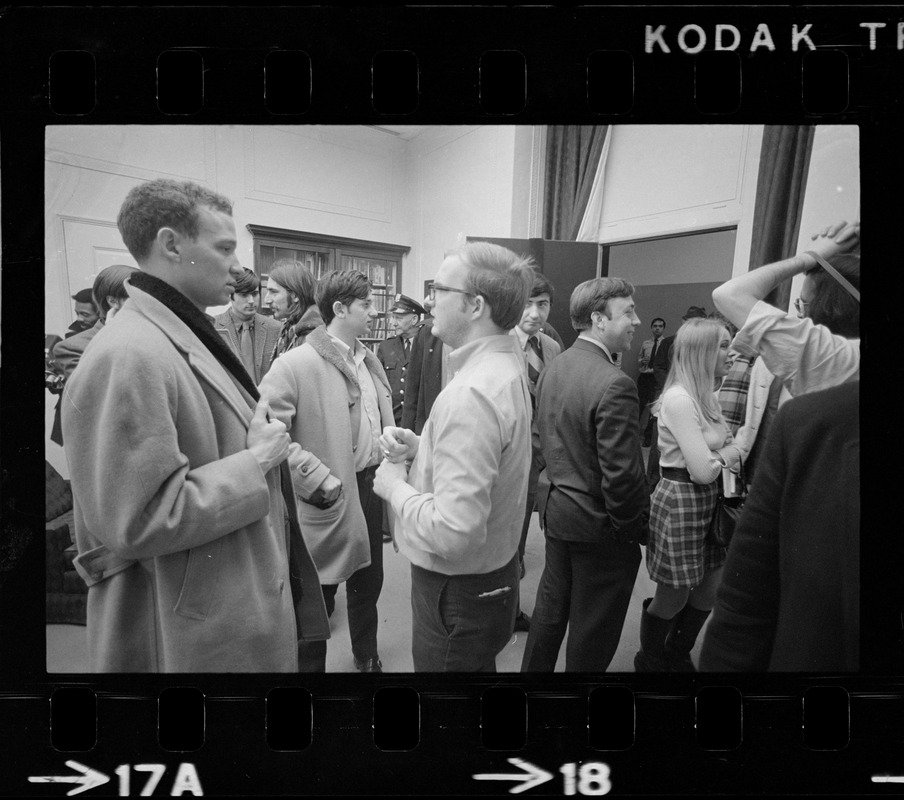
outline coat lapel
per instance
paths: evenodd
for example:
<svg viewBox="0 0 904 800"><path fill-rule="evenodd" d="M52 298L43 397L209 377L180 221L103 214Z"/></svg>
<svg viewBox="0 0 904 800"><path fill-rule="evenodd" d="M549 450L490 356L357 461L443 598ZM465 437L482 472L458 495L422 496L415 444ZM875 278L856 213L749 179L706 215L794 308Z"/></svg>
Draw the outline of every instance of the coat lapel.
<svg viewBox="0 0 904 800"><path fill-rule="evenodd" d="M146 293L131 286L130 296L138 310L159 328L185 356L190 367L198 377L213 388L244 423L246 428L250 423L255 405L253 398L234 381L229 373L183 321L164 305Z"/></svg>

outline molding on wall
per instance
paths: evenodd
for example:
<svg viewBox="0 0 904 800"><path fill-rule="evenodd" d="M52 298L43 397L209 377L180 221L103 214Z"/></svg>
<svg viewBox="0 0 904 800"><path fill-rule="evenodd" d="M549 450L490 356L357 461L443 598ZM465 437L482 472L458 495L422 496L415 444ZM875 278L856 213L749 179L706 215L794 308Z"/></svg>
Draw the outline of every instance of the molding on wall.
<svg viewBox="0 0 904 800"><path fill-rule="evenodd" d="M244 196L248 199L356 218L365 219L386 223L392 223L392 196L394 173L394 155L393 151L377 150L372 147L357 147L348 142L332 146L356 150L381 157L386 166L383 197L371 198L379 201L369 208L328 202L298 195L265 191L255 188L255 156L258 149L254 139L255 127L250 127L243 130L244 164ZM304 135L281 128L276 132L289 136L302 136ZM303 136L311 141L324 141L319 137Z"/></svg>
<svg viewBox="0 0 904 800"><path fill-rule="evenodd" d="M180 180L199 181L216 188L217 175L216 168L216 145L214 129L210 126L205 126L202 131L204 152L204 174L186 174L147 168L139 165L108 161L94 157L58 149L48 150L45 154L45 160L64 166L77 168L144 181L153 180L157 178L170 178Z"/></svg>
<svg viewBox="0 0 904 800"><path fill-rule="evenodd" d="M750 182L756 183L756 164L758 160L758 145L756 145L754 171L750 175L751 153L751 128L756 126L742 125L740 133L740 144L735 174L733 193L724 197L671 210L610 220L602 226L600 242L605 243L634 239L649 238L737 225L739 226L745 215L753 211L745 208ZM761 136L753 139L761 142Z"/></svg>

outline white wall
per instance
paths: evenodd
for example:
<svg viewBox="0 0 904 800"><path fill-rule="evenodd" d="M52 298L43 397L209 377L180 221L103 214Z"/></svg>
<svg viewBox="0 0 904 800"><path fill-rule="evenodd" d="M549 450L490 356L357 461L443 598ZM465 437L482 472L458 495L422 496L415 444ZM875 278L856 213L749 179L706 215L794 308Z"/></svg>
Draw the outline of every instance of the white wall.
<svg viewBox="0 0 904 800"><path fill-rule="evenodd" d="M466 236L508 237L512 236L515 169L515 151L516 129L512 126L441 126L429 130L411 141L408 150L412 245L407 274L403 278L403 291L417 298L423 296L423 282L432 278L442 261L446 252L464 244ZM519 195L523 203L523 189Z"/></svg>
<svg viewBox="0 0 904 800"><path fill-rule="evenodd" d="M114 224L122 199L133 185L157 177L197 180L234 200L241 260L251 266L254 241L244 225L251 223L411 246L402 268L401 291L418 299L445 255L469 235L508 238L538 236L542 209L544 128L540 126L431 126L410 141L367 126L50 126L46 133L45 331L62 333L73 319L71 294L91 284L96 271L112 263L132 263ZM747 270L762 126L613 126L604 189L602 242L642 238L737 224L733 274ZM858 130L854 126L817 127L801 233L802 238L831 221L859 216ZM68 474L60 448L47 441L47 457L64 475ZM56 399L47 394L47 432Z"/></svg>
<svg viewBox="0 0 904 800"><path fill-rule="evenodd" d="M249 267L253 261L253 238L244 225L253 223L404 245L410 244L408 190L404 140L364 126L245 127L241 126L48 126L45 139L45 330L62 335L74 317L70 296L80 289L91 286L97 271L113 263L135 263L124 247L114 222L123 198L134 185L158 177L193 180L207 185L233 200L239 239L239 259ZM64 476L68 474L61 449L46 439L47 458ZM56 398L45 394L46 430L50 430Z"/></svg>
<svg viewBox="0 0 904 800"><path fill-rule="evenodd" d="M600 241L609 242L666 235L726 226L738 226L733 268L735 272L747 269L763 126L735 125L613 125L605 176Z"/></svg>

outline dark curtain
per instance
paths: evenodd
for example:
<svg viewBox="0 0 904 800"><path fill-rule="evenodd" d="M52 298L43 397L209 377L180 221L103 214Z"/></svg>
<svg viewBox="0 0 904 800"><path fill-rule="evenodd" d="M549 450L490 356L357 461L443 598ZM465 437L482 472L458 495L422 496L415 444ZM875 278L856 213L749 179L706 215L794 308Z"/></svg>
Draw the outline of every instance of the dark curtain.
<svg viewBox="0 0 904 800"><path fill-rule="evenodd" d="M752 269L788 258L795 253L799 235L800 221L814 134L814 126L765 125L757 185L749 268ZM791 282L786 280L764 299L770 304L787 311L789 305Z"/></svg>
<svg viewBox="0 0 904 800"><path fill-rule="evenodd" d="M544 222L543 239L576 241L586 208L604 144L608 126L548 126L546 147L546 181L544 203Z"/></svg>

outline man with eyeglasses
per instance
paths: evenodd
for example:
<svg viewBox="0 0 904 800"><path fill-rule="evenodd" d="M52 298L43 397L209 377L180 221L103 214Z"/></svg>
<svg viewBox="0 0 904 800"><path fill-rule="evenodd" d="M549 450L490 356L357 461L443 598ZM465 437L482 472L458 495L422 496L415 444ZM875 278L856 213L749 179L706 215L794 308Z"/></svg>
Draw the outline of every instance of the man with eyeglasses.
<svg viewBox="0 0 904 800"><path fill-rule="evenodd" d="M533 282L531 262L498 245L474 241L444 260L434 283L433 333L452 348L449 360L450 381L436 399L421 436L400 427L385 428L381 441L386 459L376 473L375 491L389 502L396 518L395 537L402 553L411 561L414 671L423 672L495 672L495 658L512 636L519 596L519 545L531 456L531 404L521 350L509 331L519 322Z"/></svg>

